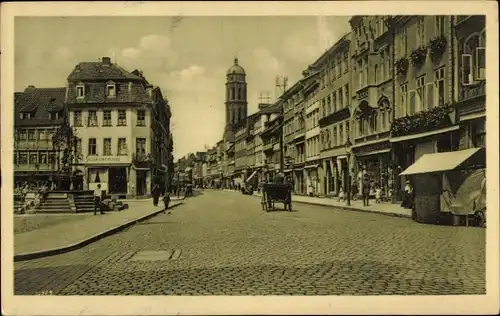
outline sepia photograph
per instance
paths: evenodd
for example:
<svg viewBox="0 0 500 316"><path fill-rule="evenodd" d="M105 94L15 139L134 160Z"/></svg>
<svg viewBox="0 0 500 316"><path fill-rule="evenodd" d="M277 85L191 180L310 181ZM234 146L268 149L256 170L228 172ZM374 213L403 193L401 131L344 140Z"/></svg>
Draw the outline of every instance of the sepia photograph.
<svg viewBox="0 0 500 316"><path fill-rule="evenodd" d="M495 6L469 4L462 9L439 2L439 10L425 9L408 1L400 14L386 2L385 8L367 2L365 8L342 2L294 4L262 3L190 4L198 9L149 3L85 4L54 4L54 12L37 4L24 4L24 13L12 3L2 6L2 35L2 275L9 274L9 281L1 286L14 296L7 314L16 314L30 306L18 306L22 299L42 301L44 311L58 308L55 303L86 297L77 313L103 312L98 307L129 313L127 302L152 296L174 300L182 309L166 306L154 313L228 313L228 306L191 307L176 299L254 297L261 313L320 311L291 307L298 299L322 299L323 313L339 313L332 306L337 300L359 312L372 313L384 297L406 307L403 299L433 300L428 312L451 311L452 301L479 300L466 310L472 312L498 305L498 188L498 87L498 21ZM234 314L255 313L250 302L231 305ZM267 310L257 299L290 298ZM364 309L356 309L354 299L371 299ZM142 305L142 313L153 312L153 302ZM289 4L290 13L278 13Z"/></svg>

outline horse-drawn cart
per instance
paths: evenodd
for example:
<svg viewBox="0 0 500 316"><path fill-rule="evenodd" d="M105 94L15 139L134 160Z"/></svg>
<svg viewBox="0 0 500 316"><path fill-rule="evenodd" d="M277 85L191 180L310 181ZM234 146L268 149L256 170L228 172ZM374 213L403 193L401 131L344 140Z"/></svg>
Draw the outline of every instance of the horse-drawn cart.
<svg viewBox="0 0 500 316"><path fill-rule="evenodd" d="M273 210L275 209L274 204L275 202L284 203L284 209L287 210L292 211L292 188L291 184L287 183L282 184L280 183L264 183L262 189L262 200L261 202L263 210L267 212L271 209Z"/></svg>

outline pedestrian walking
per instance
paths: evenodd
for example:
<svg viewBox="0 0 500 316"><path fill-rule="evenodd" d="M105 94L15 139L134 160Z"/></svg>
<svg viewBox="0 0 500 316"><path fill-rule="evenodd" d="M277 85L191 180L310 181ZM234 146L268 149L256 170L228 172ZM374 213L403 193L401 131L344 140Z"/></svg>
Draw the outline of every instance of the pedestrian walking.
<svg viewBox="0 0 500 316"><path fill-rule="evenodd" d="M155 184L152 191L153 199L153 203L155 207L158 206L159 197L160 193L160 189L158 185L159 184Z"/></svg>
<svg viewBox="0 0 500 316"><path fill-rule="evenodd" d="M345 201L345 196L344 191L342 185L339 190L338 200L339 202L341 201Z"/></svg>
<svg viewBox="0 0 500 316"><path fill-rule="evenodd" d="M368 178L369 177L365 177L363 184L362 192L363 198L363 206L369 206L370 187L370 182Z"/></svg>
<svg viewBox="0 0 500 316"><path fill-rule="evenodd" d="M94 215L98 215L97 214L98 209L100 212L100 214L104 214L104 212L101 206L102 196L101 184L98 184L96 189L94 191Z"/></svg>

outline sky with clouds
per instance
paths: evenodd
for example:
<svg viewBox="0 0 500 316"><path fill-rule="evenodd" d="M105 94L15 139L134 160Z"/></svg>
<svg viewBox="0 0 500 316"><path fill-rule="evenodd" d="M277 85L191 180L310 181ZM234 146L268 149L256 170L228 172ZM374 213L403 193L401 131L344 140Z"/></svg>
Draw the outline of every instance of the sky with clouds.
<svg viewBox="0 0 500 316"><path fill-rule="evenodd" d="M224 126L225 75L236 55L247 74L249 114L256 111L262 92L276 98L275 80L277 75L289 77L289 87L300 78L301 72L329 47L349 30L348 17L316 16L292 17L251 17L141 17L31 17L15 18L15 91L22 91L29 85L40 87L54 87L66 85L66 78L79 61L95 61L104 56L110 56L112 60L129 71L140 69L151 83L160 87L170 103L173 113L172 126L176 159L190 152L204 150L205 145L211 146L221 139Z"/></svg>

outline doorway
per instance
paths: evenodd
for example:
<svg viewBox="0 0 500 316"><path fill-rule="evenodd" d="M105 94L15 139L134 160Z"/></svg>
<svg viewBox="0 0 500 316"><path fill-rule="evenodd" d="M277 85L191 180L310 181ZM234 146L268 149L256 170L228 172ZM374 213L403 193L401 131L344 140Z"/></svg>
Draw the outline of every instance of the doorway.
<svg viewBox="0 0 500 316"><path fill-rule="evenodd" d="M136 170L136 195L141 196L145 195L146 193L146 185L147 171L143 170Z"/></svg>
<svg viewBox="0 0 500 316"><path fill-rule="evenodd" d="M126 168L124 167L110 167L109 170L109 193L118 194L116 193L121 193L126 194L127 192L127 175Z"/></svg>

